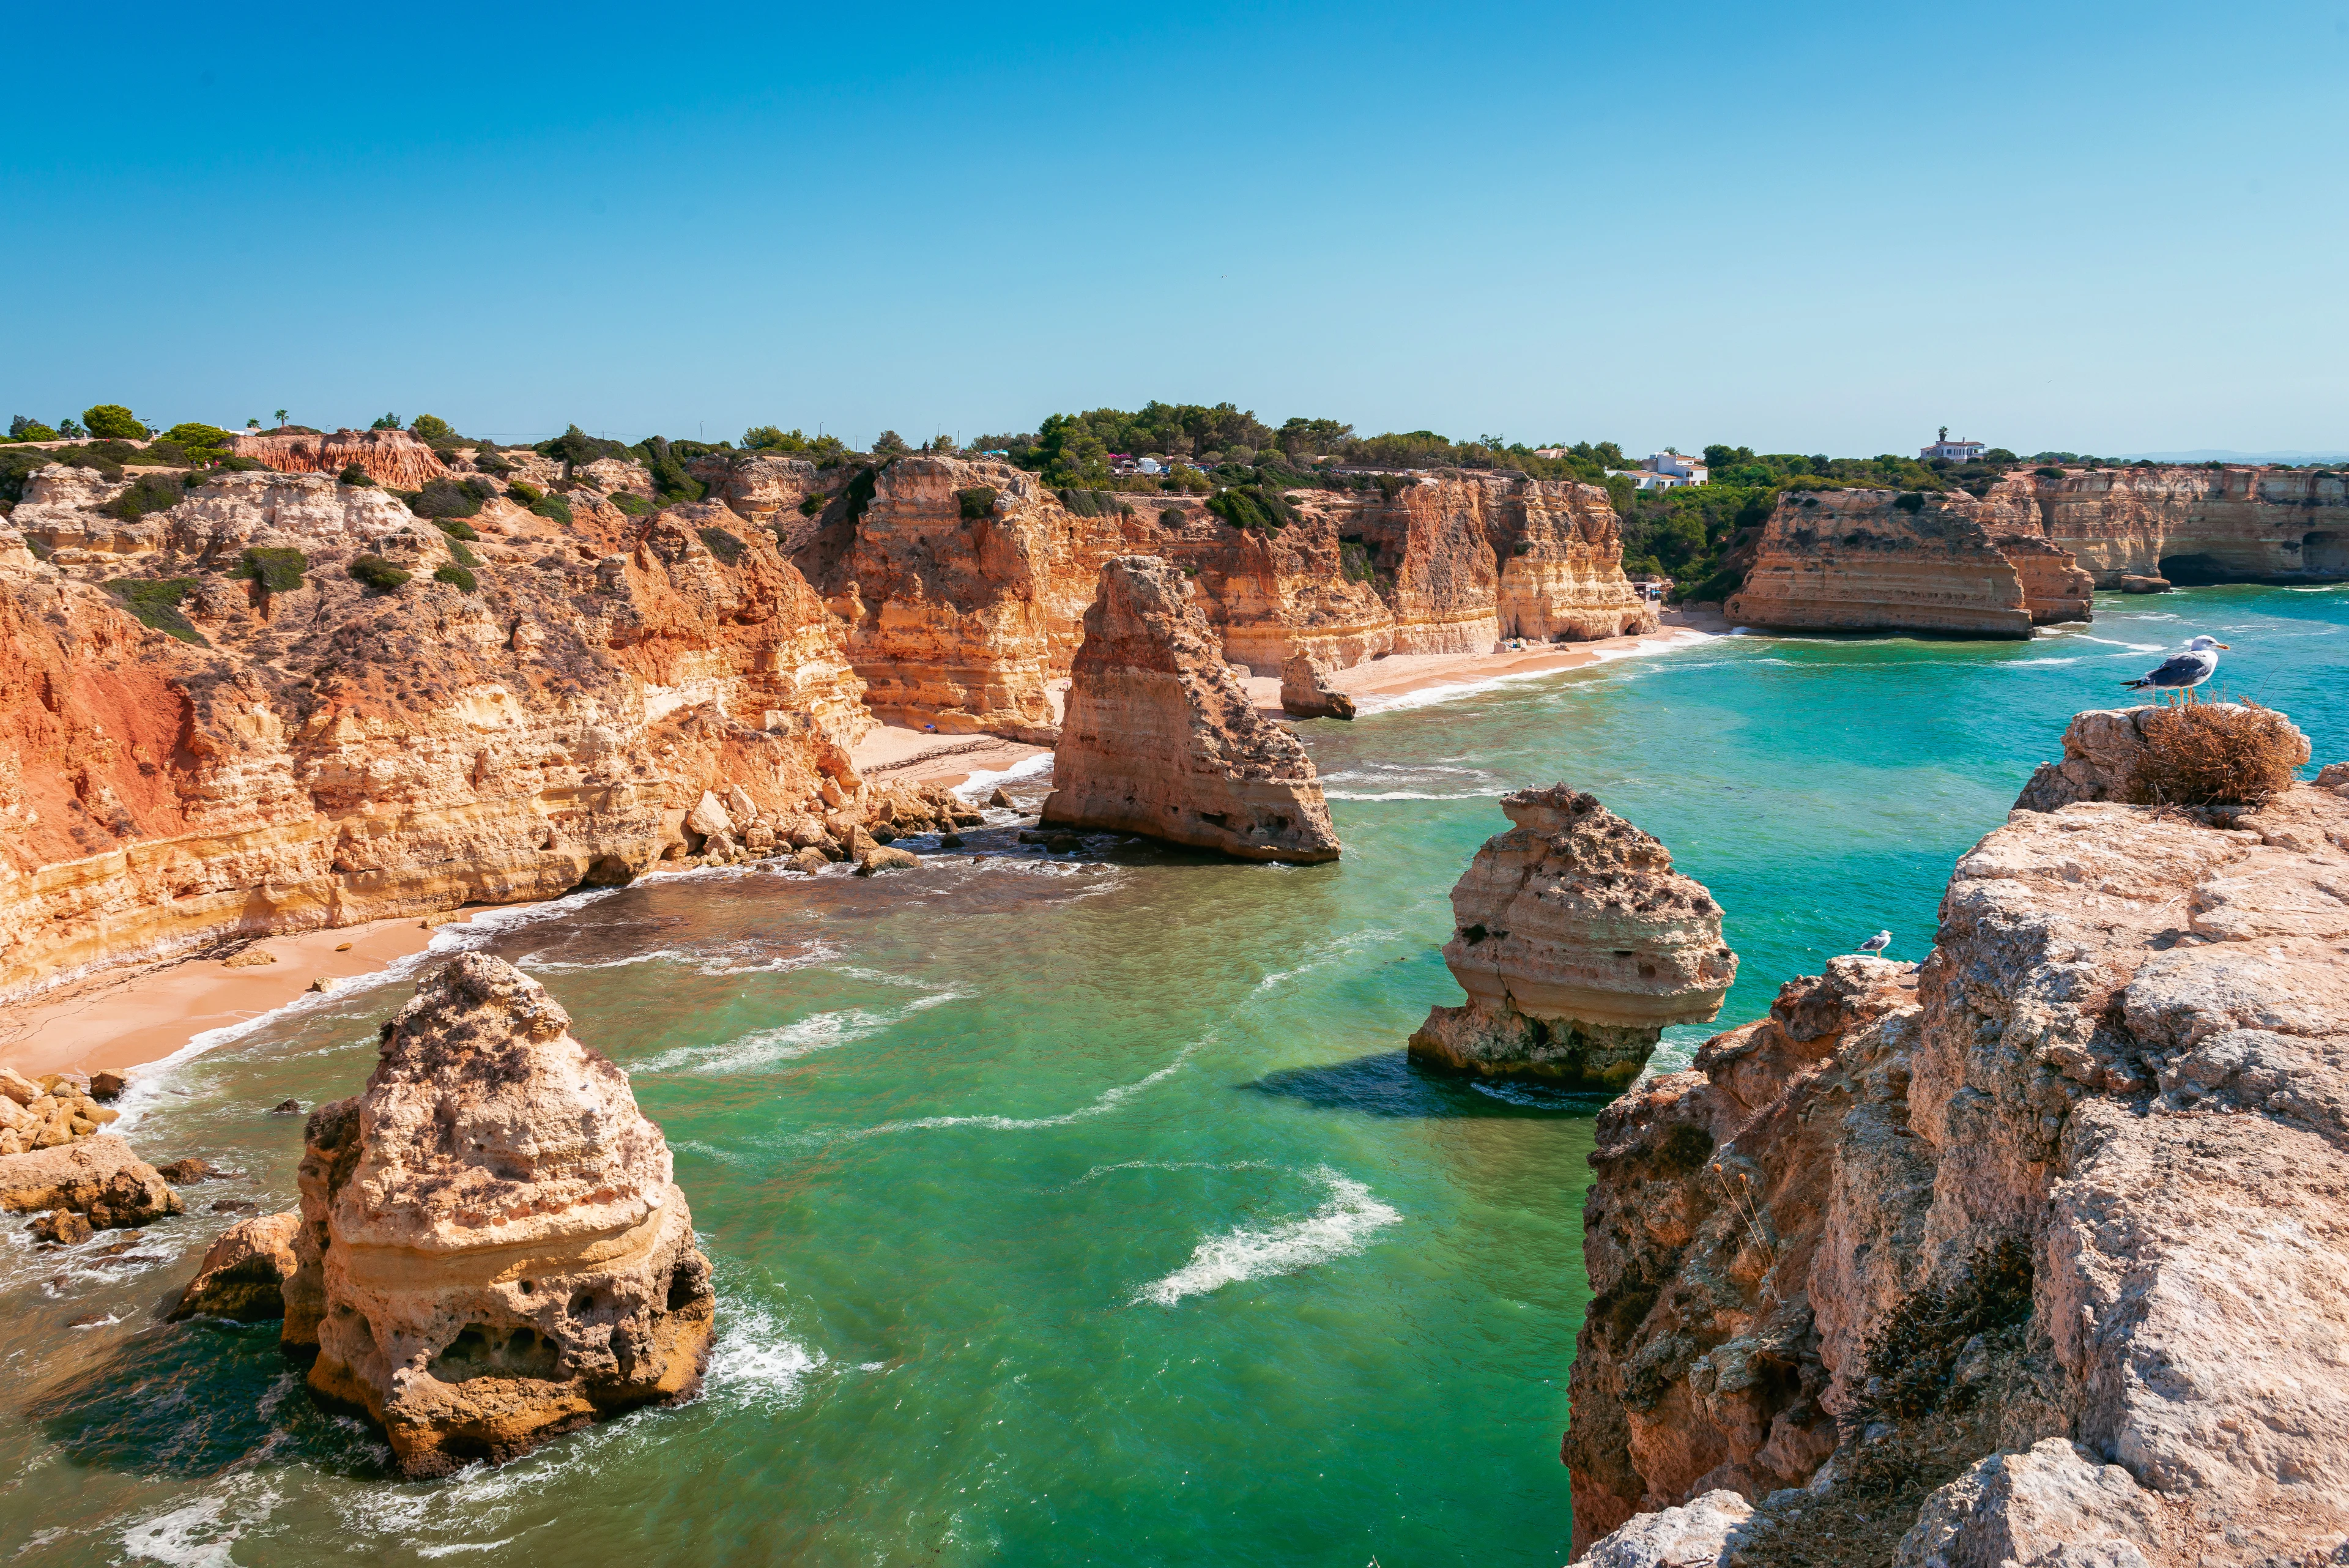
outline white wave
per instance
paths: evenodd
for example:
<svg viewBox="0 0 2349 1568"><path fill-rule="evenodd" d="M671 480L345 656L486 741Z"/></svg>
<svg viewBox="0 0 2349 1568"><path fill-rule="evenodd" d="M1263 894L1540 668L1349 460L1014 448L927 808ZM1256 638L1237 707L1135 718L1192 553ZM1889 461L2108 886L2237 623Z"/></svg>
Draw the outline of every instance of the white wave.
<svg viewBox="0 0 2349 1568"><path fill-rule="evenodd" d="M1177 1170L1196 1169L1226 1171L1247 1169L1269 1170L1277 1168L1265 1161L1243 1160L1224 1162L1211 1161L1177 1161L1130 1160L1108 1164L1096 1164L1069 1185L1071 1189L1083 1185L1102 1176L1123 1170L1144 1169Z"/></svg>
<svg viewBox="0 0 2349 1568"><path fill-rule="evenodd" d="M1135 1305L1146 1302L1171 1307L1188 1296L1208 1293L1233 1282L1294 1272L1363 1250L1371 1232L1401 1221L1400 1212L1375 1198L1367 1185L1323 1166L1313 1173L1329 1189L1330 1198L1311 1214L1261 1228L1241 1227L1199 1242L1186 1265L1142 1288L1133 1299Z"/></svg>
<svg viewBox="0 0 2349 1568"><path fill-rule="evenodd" d="M819 1013L790 1024L754 1032L717 1044L674 1048L628 1068L631 1076L682 1069L699 1074L719 1074L769 1065L868 1037L926 1009L957 999L964 993L948 990L930 993L895 1010L881 1012L854 1009Z"/></svg>
<svg viewBox="0 0 2349 1568"><path fill-rule="evenodd" d="M1253 993L1261 993L1322 967L1356 950L1365 944L1394 937L1397 932L1384 928L1366 928L1316 947L1302 962L1287 969L1269 972L1256 984Z"/></svg>
<svg viewBox="0 0 2349 1568"><path fill-rule="evenodd" d="M419 1557L433 1559L466 1552L490 1551L512 1544L518 1537L510 1536L499 1540L481 1542L459 1542L432 1546L419 1546L414 1549Z"/></svg>
<svg viewBox="0 0 2349 1568"><path fill-rule="evenodd" d="M1002 1131L1025 1131L1068 1125L1110 1113L1132 1096L1168 1078L1182 1068L1200 1043L1186 1044L1170 1063L1133 1083L1111 1087L1087 1105L1069 1112L1040 1117L1010 1117L992 1115L937 1116L880 1124L839 1134L815 1136L861 1138L901 1132L961 1127L976 1127Z"/></svg>
<svg viewBox="0 0 2349 1568"><path fill-rule="evenodd" d="M705 1394L740 1407L787 1406L794 1401L808 1376L826 1366L826 1355L791 1338L781 1321L762 1306L726 1300L719 1303L718 1332L705 1376Z"/></svg>
<svg viewBox="0 0 2349 1568"><path fill-rule="evenodd" d="M236 1568L230 1550L245 1529L264 1520L280 1498L275 1490L244 1478L233 1479L222 1490L129 1525L119 1537L122 1544L133 1557L173 1564L177 1568Z"/></svg>
<svg viewBox="0 0 2349 1568"><path fill-rule="evenodd" d="M1605 648L1552 644L1545 652L1588 652L1591 662L1572 667L1506 673L1454 683L1435 685L1419 691L1388 695L1369 695L1357 699L1358 714L1365 717L1449 702L1483 692L1570 674L1625 659L1661 656L1700 647L1715 640L1714 635L1686 628L1675 628L1643 645Z"/></svg>
<svg viewBox="0 0 2349 1568"><path fill-rule="evenodd" d="M1402 801L1433 802L1464 800L1488 800L1495 797L1495 791L1480 791L1444 794L1398 791L1378 792L1355 792L1325 790L1325 799L1357 802Z"/></svg>
<svg viewBox="0 0 2349 1568"><path fill-rule="evenodd" d="M974 799L1009 781L1029 779L1050 773L1054 758L1054 753L1046 751L1015 763L1009 768L999 771L980 770L972 773L965 782L954 787L951 793L966 800Z"/></svg>

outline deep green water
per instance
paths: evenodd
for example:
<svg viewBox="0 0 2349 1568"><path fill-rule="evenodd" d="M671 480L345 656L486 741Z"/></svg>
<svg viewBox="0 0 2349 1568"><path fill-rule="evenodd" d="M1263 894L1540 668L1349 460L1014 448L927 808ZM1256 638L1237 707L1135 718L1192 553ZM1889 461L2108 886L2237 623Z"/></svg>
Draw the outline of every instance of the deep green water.
<svg viewBox="0 0 2349 1568"><path fill-rule="evenodd" d="M574 1012L576 1033L629 1067L641 1105L666 1128L719 1282L721 1334L703 1397L564 1440L515 1465L422 1485L389 1480L365 1430L316 1413L274 1349L274 1330L156 1321L222 1217L201 1212L141 1233L129 1254L37 1252L9 1225L0 1258L0 1557L28 1563L849 1563L1555 1565L1569 1544L1566 1378L1585 1297L1578 1245L1591 1104L1428 1079L1404 1065L1402 1042L1432 1003L1459 1000L1435 950L1449 929L1446 892L1515 785L1568 780L1659 835L1722 901L1743 966L1723 1023L1759 1013L1782 981L1889 925L1896 957L1922 957L1950 864L2002 815L2073 711L2117 701L2116 682L2197 630L2230 641L2225 686L2291 711L2326 759L2349 756L2336 689L2349 668L2349 592L2233 588L2099 602L2097 623L2024 645L1739 638L1306 729L1349 850L1327 868L1236 867L1132 848L1052 865L1009 852L887 879L695 874L492 920L488 947L537 974ZM187 1196L290 1204L300 1125L266 1108L354 1093L371 1064L374 1028L409 990L390 982L277 1016L186 1060L138 1093L129 1136L155 1160L195 1152L246 1172Z"/></svg>

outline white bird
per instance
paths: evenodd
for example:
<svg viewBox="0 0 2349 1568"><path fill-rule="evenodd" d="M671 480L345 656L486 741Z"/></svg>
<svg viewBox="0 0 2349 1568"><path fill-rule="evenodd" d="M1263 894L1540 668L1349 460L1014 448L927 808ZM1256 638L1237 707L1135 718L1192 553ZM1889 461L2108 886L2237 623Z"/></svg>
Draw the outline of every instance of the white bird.
<svg viewBox="0 0 2349 1568"><path fill-rule="evenodd" d="M2123 683L2127 688L2137 690L2173 691L2187 693L2189 701L2191 690L2209 679L2219 665L2218 652L2230 647L2207 635L2199 635L2189 641L2185 651L2172 656L2139 680Z"/></svg>
<svg viewBox="0 0 2349 1568"><path fill-rule="evenodd" d="M1857 950L1871 955L1880 955L1888 947L1891 940L1891 933L1887 929L1880 930L1861 943Z"/></svg>

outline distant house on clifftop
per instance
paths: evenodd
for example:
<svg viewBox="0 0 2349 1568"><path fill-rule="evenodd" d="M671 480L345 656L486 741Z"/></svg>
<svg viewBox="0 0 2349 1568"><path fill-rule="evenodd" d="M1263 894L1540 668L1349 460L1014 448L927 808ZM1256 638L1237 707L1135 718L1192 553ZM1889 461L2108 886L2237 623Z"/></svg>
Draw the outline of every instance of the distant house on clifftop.
<svg viewBox="0 0 2349 1568"><path fill-rule="evenodd" d="M1937 441L1921 450L1920 458L1925 461L1944 460L1960 462L1969 462L1979 459L1986 449L1985 443L1969 440L1951 441L1948 435L1948 426L1940 427Z"/></svg>
<svg viewBox="0 0 2349 1568"><path fill-rule="evenodd" d="M1708 467L1702 460L1668 451L1650 455L1636 471L1608 471L1610 477L1619 472L1627 472L1635 480L1635 488L1641 491L1702 485L1708 483Z"/></svg>

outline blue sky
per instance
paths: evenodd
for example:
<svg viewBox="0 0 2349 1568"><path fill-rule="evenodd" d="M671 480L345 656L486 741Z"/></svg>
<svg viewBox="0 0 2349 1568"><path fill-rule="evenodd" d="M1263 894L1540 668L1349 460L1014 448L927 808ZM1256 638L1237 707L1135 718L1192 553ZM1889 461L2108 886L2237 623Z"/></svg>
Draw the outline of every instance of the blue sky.
<svg viewBox="0 0 2349 1568"><path fill-rule="evenodd" d="M1100 7L318 7L302 11L45 7L14 16L0 287L12 304L0 402L39 419L118 400L155 421L292 417L324 428L429 409L471 432L736 436L750 422L914 437L1029 428L1053 409L1231 400L1268 418L1334 416L1359 427L1861 454L1918 447L1938 425L2022 450L2347 449L2349 3L2246 6L1190 5L1134 16Z"/></svg>

